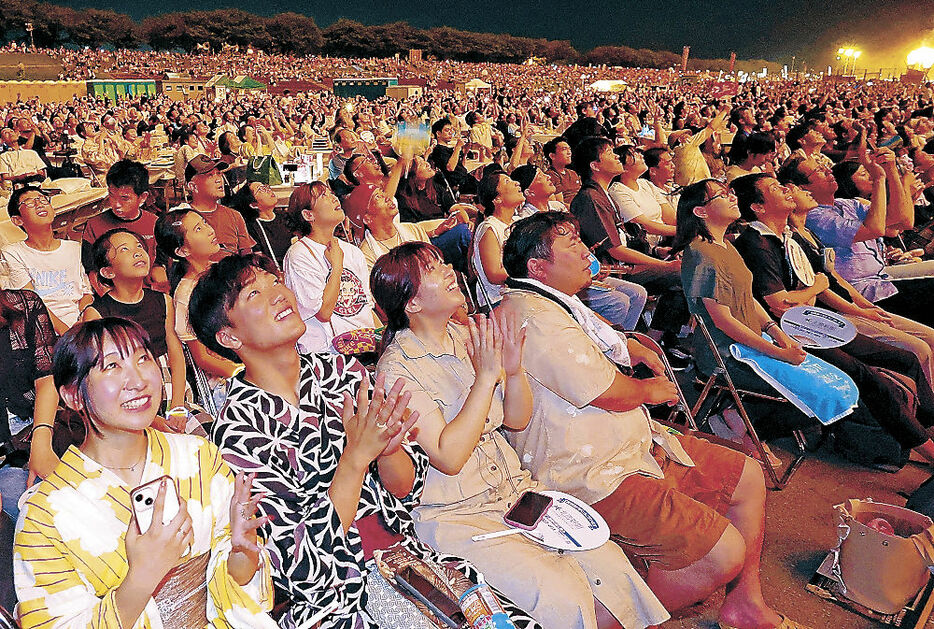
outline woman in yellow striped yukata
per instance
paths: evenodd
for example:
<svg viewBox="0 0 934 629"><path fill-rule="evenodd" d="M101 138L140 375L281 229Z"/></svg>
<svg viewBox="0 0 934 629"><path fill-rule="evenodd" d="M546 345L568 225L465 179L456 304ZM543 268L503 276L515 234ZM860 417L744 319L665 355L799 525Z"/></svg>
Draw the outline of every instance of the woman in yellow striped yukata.
<svg viewBox="0 0 934 629"><path fill-rule="evenodd" d="M254 517L259 496L251 497L252 477L232 474L213 444L196 436L160 433L150 427L162 398L161 372L152 355L146 333L134 323L118 318L105 318L75 326L58 341L53 362L54 381L65 403L83 417L86 435L80 446L71 446L54 472L32 491L22 508L16 531L14 554L17 617L23 629L44 628L144 629L199 628L236 629L277 627L266 612L273 607L269 555L258 543L256 529L268 520ZM131 490L167 475L176 486L180 504L178 514L164 525L161 508L173 498L164 481L159 482L150 527L142 535L131 507Z"/></svg>

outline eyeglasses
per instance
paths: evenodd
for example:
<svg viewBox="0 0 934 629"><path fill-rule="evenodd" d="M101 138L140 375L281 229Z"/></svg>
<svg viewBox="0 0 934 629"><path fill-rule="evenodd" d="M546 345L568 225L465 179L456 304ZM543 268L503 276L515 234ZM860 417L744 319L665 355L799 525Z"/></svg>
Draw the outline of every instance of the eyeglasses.
<svg viewBox="0 0 934 629"><path fill-rule="evenodd" d="M706 205L718 199L723 198L729 198L734 196L732 192L724 190L726 191L721 192L710 197L705 200L704 205Z"/></svg>
<svg viewBox="0 0 934 629"><path fill-rule="evenodd" d="M355 161L354 165L351 170L352 174L356 176L362 166L367 163L374 164L376 163L375 160L366 157L362 157Z"/></svg>
<svg viewBox="0 0 934 629"><path fill-rule="evenodd" d="M50 204L49 198L41 194L40 196L28 199L19 203L19 209L35 209Z"/></svg>

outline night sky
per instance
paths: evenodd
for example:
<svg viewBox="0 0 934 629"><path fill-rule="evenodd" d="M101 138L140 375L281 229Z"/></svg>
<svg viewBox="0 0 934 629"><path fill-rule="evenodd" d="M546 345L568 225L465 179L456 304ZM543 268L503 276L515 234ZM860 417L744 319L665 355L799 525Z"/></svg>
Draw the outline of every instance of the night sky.
<svg viewBox="0 0 934 629"><path fill-rule="evenodd" d="M229 0L203 0L196 4L175 0L96 0L71 0L59 3L78 8L93 7L128 13L136 19L163 12L231 7L268 15L290 10L310 15L323 28L342 17L373 24L403 20L422 28L446 25L461 29L570 40L581 51L603 44L623 44L639 48L665 49L680 52L682 45L692 45L692 57L726 57L734 49L740 58L761 58L788 63L792 54L815 63L826 63L831 50L851 41L863 49L866 66L893 66L904 61L904 54L930 35L929 44L934 45L934 0L592 0L588 2L560 0L412 0L404 1L366 0L313 3L296 0L274 0L267 2L237 2Z"/></svg>

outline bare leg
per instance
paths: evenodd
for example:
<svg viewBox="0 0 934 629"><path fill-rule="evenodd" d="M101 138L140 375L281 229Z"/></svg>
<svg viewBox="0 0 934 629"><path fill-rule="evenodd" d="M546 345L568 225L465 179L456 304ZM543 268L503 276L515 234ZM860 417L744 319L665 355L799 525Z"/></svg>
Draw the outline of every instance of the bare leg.
<svg viewBox="0 0 934 629"><path fill-rule="evenodd" d="M735 579L742 569L745 555L745 544L742 536L736 528L730 525L726 529L718 541L707 555L694 563L681 569L670 571L661 570L651 564L646 582L667 610L674 611L695 604L705 599L722 586Z"/></svg>
<svg viewBox="0 0 934 629"><path fill-rule="evenodd" d="M764 537L765 513L764 509L766 492L762 470L753 460L747 458L740 480L732 497L732 504L726 515L742 536L745 543L745 552L741 570L727 585L725 598L718 617L727 624L744 629L756 629L774 627L780 622L780 616L765 603L762 595L759 572L761 551Z"/></svg>
<svg viewBox="0 0 934 629"><path fill-rule="evenodd" d="M594 598L595 609L598 629L624 629L620 623L615 617L598 599Z"/></svg>

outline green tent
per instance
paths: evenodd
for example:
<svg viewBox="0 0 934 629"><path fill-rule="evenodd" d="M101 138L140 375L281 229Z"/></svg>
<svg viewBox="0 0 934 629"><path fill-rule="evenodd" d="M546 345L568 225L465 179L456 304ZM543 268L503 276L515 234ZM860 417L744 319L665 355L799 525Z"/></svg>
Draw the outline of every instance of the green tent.
<svg viewBox="0 0 934 629"><path fill-rule="evenodd" d="M230 77L226 75L218 75L208 82L207 87L219 87L229 89L251 90L260 89L266 89L267 85L247 76L242 76Z"/></svg>

